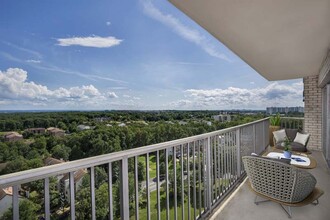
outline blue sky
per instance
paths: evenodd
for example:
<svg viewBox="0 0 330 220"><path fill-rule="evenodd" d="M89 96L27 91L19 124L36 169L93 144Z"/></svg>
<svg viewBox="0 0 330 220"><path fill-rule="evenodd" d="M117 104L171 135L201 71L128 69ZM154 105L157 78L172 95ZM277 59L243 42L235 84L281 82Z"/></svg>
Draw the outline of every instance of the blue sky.
<svg viewBox="0 0 330 220"><path fill-rule="evenodd" d="M70 1L32 0L27 1L9 0L2 0L0 4L0 109L12 109L16 110L29 109L88 110L121 109L134 109L143 110L168 109L263 109L267 106L303 106L302 95L303 86L302 79L277 82L268 82L217 40L168 2L159 0L112 1L106 0L74 0Z"/></svg>

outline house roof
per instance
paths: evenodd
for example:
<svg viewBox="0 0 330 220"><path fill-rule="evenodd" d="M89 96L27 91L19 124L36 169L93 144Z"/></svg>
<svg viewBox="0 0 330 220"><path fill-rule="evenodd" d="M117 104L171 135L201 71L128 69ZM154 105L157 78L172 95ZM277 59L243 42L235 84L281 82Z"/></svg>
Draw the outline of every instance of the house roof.
<svg viewBox="0 0 330 220"><path fill-rule="evenodd" d="M46 166L58 164L65 162L64 161L56 159L57 158L47 157L48 158L44 159L44 163Z"/></svg>
<svg viewBox="0 0 330 220"><path fill-rule="evenodd" d="M74 172L74 181L75 183L79 181L79 180L83 178L83 176L88 172L84 169L81 169ZM61 180L63 181L69 179L69 174L67 174L69 173L65 174L63 178Z"/></svg>
<svg viewBox="0 0 330 220"><path fill-rule="evenodd" d="M57 128L53 127L49 127L48 129L47 127L47 131L53 133L62 132L66 132L64 130Z"/></svg>
<svg viewBox="0 0 330 220"><path fill-rule="evenodd" d="M320 0L316 1L304 0L264 0L242 1L214 0L203 1L199 0L168 0L205 29L242 59L264 77L269 80L281 80L299 78L312 75L318 75L326 58L330 45L330 0Z"/></svg>
<svg viewBox="0 0 330 220"><path fill-rule="evenodd" d="M66 161L59 160L55 158L49 157L44 160L44 163L46 166L60 164L65 162ZM87 172L85 169L81 169L74 172L74 182L76 182L80 180ZM66 173L61 180L64 180L69 179L69 175L70 174Z"/></svg>
<svg viewBox="0 0 330 220"><path fill-rule="evenodd" d="M12 187L9 187L5 188L0 188L0 201L2 199L7 195L13 196L11 195L13 195L13 191Z"/></svg>
<svg viewBox="0 0 330 220"><path fill-rule="evenodd" d="M5 138L22 137L24 137L22 135L16 132L9 132L5 134Z"/></svg>

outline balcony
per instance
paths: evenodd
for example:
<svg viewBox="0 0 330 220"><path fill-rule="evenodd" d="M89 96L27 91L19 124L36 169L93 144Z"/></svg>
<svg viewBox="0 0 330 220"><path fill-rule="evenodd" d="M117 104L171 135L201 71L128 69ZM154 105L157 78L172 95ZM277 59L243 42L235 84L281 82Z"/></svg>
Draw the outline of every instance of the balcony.
<svg viewBox="0 0 330 220"><path fill-rule="evenodd" d="M278 204L271 202L262 203L257 206L254 203L255 194L249 189L245 181L232 195L226 202L226 203L216 211L210 219L223 219L228 220L247 219L265 219L269 220L288 219L287 215ZM330 201L330 175L328 166L325 162L323 154L318 151L313 151L312 155L317 161L317 167L308 171L314 175L317 180L317 185L325 191L324 195L319 199L319 203L317 206L311 205L300 207L292 207L292 220L310 220L308 219L323 220L328 219L330 214L329 205L328 201Z"/></svg>
<svg viewBox="0 0 330 220"><path fill-rule="evenodd" d="M246 176L241 157L245 155L249 155L253 152L262 153L268 146L269 136L268 129L269 119L263 119L258 121L205 134L139 148L84 159L11 174L0 177L0 188L12 187L13 219L18 219L22 210L19 209L19 201L27 200L21 191L26 191L28 183L37 183L42 186L40 191L41 199L38 217L50 219L55 217L65 219L148 219L154 218L161 219L199 219L203 218L240 219L250 219L271 215L272 219L285 218L285 213L281 211L277 205L272 203L256 206L253 202L254 195L247 188L245 181ZM319 206L293 209L293 217L299 219L319 219L330 214L326 201L330 199L327 194L330 190L329 184L330 180L329 171L320 152L312 152L318 162L317 169L310 170L318 180L318 185L326 191L325 195L321 197ZM60 195L63 200L60 207L52 204L55 190L61 191ZM84 183L77 181L77 173L82 170L85 172L88 181ZM98 170L105 170L107 175L101 185ZM61 178L66 180L54 188L51 183ZM106 193L100 194L101 189Z"/></svg>

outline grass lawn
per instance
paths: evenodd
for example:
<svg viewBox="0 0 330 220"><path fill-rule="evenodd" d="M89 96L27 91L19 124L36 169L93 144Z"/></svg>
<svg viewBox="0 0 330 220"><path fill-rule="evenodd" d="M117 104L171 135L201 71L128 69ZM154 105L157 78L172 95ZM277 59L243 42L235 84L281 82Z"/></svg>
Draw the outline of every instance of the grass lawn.
<svg viewBox="0 0 330 220"><path fill-rule="evenodd" d="M149 174L150 178L156 178L156 156L154 155L150 155L149 158ZM138 159L139 162L143 163L143 164L145 168L146 163L146 159L145 158L147 157L142 156L141 155Z"/></svg>
<svg viewBox="0 0 330 220"><path fill-rule="evenodd" d="M157 219L157 191L154 191L150 193L150 213L151 219ZM165 192L161 192L161 196L160 201L162 205L161 206L161 219L166 219L166 194ZM140 208L139 211L139 218L142 219L147 219L147 209L146 207L144 208ZM168 219L174 219L174 200L170 198L170 218ZM185 219L188 219L188 213L187 215L188 210L187 197L185 197L184 210ZM177 213L178 219L182 219L182 208L180 205L177 209ZM193 219L194 211L193 207L189 204L191 208L190 210L191 214L191 218ZM131 220L135 219L135 216L131 216ZM198 210L195 211L198 212ZM198 215L198 213L195 214ZM181 201L180 204L181 206ZM163 210L162 208L163 205Z"/></svg>

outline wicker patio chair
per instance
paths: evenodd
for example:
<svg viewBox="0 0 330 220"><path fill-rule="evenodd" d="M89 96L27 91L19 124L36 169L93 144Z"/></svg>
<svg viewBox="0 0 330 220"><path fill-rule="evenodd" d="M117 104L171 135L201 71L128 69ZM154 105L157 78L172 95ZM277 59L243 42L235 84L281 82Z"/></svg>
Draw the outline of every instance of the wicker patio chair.
<svg viewBox="0 0 330 220"><path fill-rule="evenodd" d="M252 191L256 193L255 202L257 206L260 202L271 201L279 203L287 214L290 219L292 215L291 207L297 207L312 204L317 205L319 197L324 193L322 190L316 187L316 180L314 176L308 172L277 160L256 156L244 156L243 159L244 164L249 180L249 185ZM266 200L258 201L258 197L266 198Z"/></svg>

